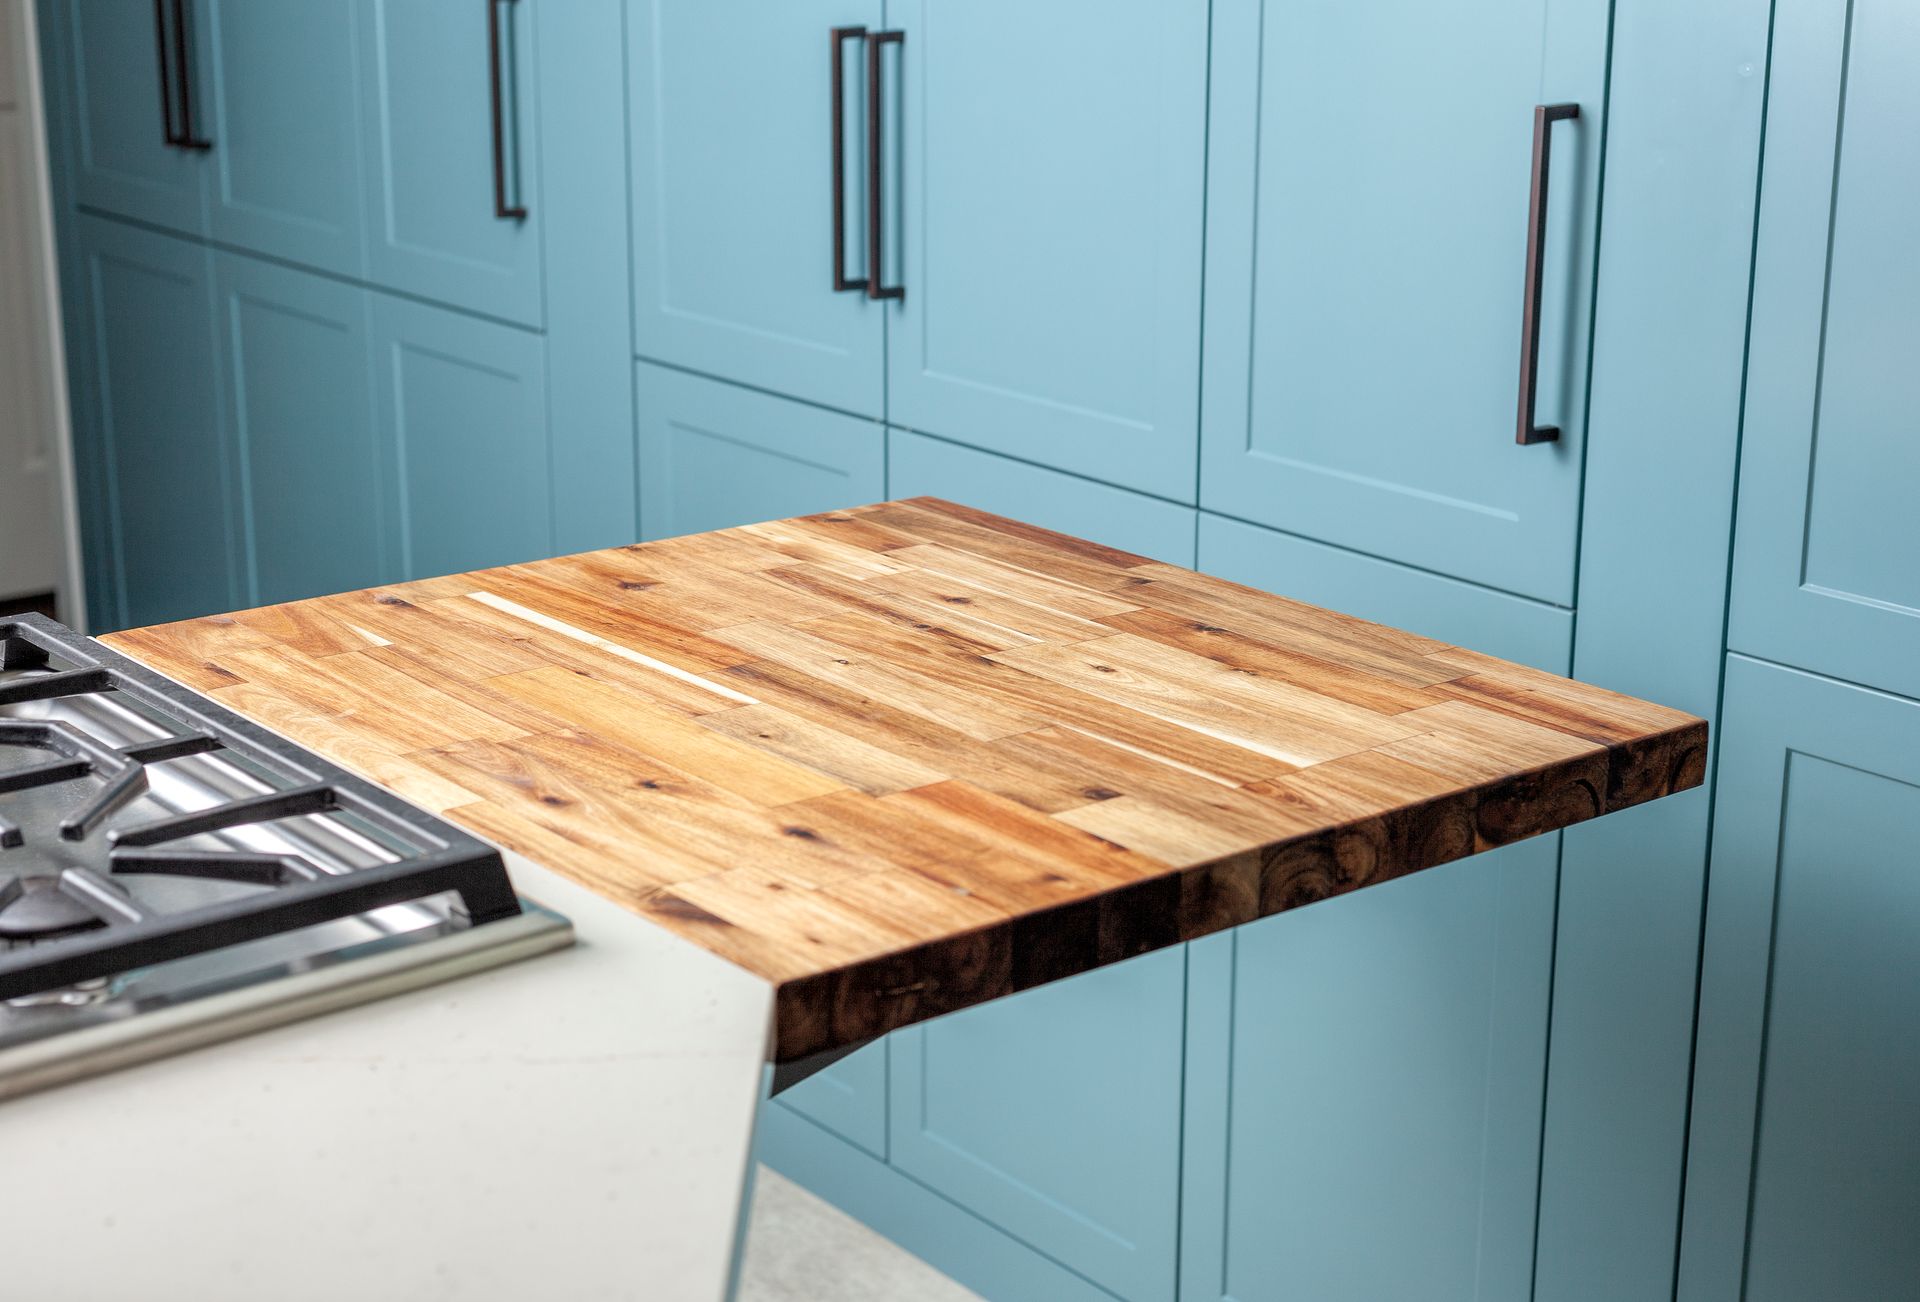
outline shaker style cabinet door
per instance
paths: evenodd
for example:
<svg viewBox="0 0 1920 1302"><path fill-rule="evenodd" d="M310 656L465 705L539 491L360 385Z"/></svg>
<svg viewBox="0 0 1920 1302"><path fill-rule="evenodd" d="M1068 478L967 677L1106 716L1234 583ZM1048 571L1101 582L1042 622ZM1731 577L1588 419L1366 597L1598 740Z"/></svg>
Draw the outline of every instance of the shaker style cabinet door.
<svg viewBox="0 0 1920 1302"><path fill-rule="evenodd" d="M890 1041L885 1039L865 1046L780 1094L773 1102L793 1110L884 1161L887 1154L888 1057Z"/></svg>
<svg viewBox="0 0 1920 1302"><path fill-rule="evenodd" d="M359 4L297 0L183 0L184 9L203 25L209 54L206 88L210 176L210 234L217 241L347 276L366 274L359 122Z"/></svg>
<svg viewBox="0 0 1920 1302"><path fill-rule="evenodd" d="M629 0L628 20L635 347L640 356L876 419L883 415L884 316L857 286L836 292L834 155L844 161L840 272L862 277L863 40L855 34L835 42L835 28L881 29L880 0ZM837 117L832 74L836 57L843 76Z"/></svg>
<svg viewBox="0 0 1920 1302"><path fill-rule="evenodd" d="M534 25L528 4L508 0L453 6L405 0L364 0L361 37L370 276L376 284L533 327L542 322L538 96L534 82Z"/></svg>
<svg viewBox="0 0 1920 1302"><path fill-rule="evenodd" d="M75 243L84 298L65 310L85 320L88 356L74 367L76 426L76 459L90 513L104 515L106 555L87 555L88 566L108 569L116 596L109 609L93 611L100 629L136 627L227 611L247 604L238 547L239 524L230 491L234 470L220 415L211 261L204 246L81 214L62 233Z"/></svg>
<svg viewBox="0 0 1920 1302"><path fill-rule="evenodd" d="M1920 933L1920 704L1737 655L1728 656L1701 981L1678 1302L1799 1302L1808 1299L1892 1299L1920 1297L1920 1127L1920 1038L1914 1018L1920 995L1914 940ZM1855 0L1855 22L1874 7Z"/></svg>
<svg viewBox="0 0 1920 1302"><path fill-rule="evenodd" d="M1398 0L1217 0L1214 4L1201 506L1212 510L1560 605L1572 604L1608 31L1609 0L1492 0L1465 6ZM1538 297L1537 391L1524 401L1523 327ZM1557 440L1517 445L1522 418L1530 431L1557 426ZM1577 104L1579 117L1554 121L1540 108ZM1536 189L1536 135L1550 164Z"/></svg>
<svg viewBox="0 0 1920 1302"><path fill-rule="evenodd" d="M642 362L635 365L635 401L639 450L641 531L648 540L838 509L878 501L885 497L885 445L882 425Z"/></svg>
<svg viewBox="0 0 1920 1302"><path fill-rule="evenodd" d="M1920 25L1906 0L1780 0L1775 21L1757 246L1729 646L1911 696L1920 696L1920 544L1920 440L1915 431L1920 375L1912 341L1920 334L1920 248L1914 238L1920 207L1920 78Z"/></svg>
<svg viewBox="0 0 1920 1302"><path fill-rule="evenodd" d="M1205 168L1208 4L1201 0L1063 0L1037 5L1016 0L892 0L886 21L903 38L877 47L881 119L881 283L904 296L888 302L888 419L893 424L1185 503L1194 501Z"/></svg>
<svg viewBox="0 0 1920 1302"><path fill-rule="evenodd" d="M406 578L428 577L546 558L555 553L544 339L535 333L377 292L372 295L373 378L381 444L400 483L399 574Z"/></svg>
<svg viewBox="0 0 1920 1302"><path fill-rule="evenodd" d="M381 453L371 398L368 292L324 277L234 254L216 253L216 299L226 375L225 407L239 457L243 521L251 570L250 604L269 604L366 587L394 578L391 518L394 477Z"/></svg>
<svg viewBox="0 0 1920 1302"><path fill-rule="evenodd" d="M206 152L180 144L183 93L187 95L195 127L202 132L207 119L205 61L190 17L184 29L174 22L175 9L164 0L57 0L42 7L49 53L65 63L71 121L68 125L74 197L83 206L135 218L180 231L203 233L206 225Z"/></svg>
<svg viewBox="0 0 1920 1302"><path fill-rule="evenodd" d="M1557 893L1558 836L1545 836L1494 849L1401 880L1271 917L1191 945L1181 1292L1189 1302L1235 1302L1294 1297L1322 1302L1527 1302L1530 1296ZM1199 560L1206 572L1559 672L1571 662L1570 612L1202 513ZM1426 693L1410 681L1404 708L1420 709Z"/></svg>

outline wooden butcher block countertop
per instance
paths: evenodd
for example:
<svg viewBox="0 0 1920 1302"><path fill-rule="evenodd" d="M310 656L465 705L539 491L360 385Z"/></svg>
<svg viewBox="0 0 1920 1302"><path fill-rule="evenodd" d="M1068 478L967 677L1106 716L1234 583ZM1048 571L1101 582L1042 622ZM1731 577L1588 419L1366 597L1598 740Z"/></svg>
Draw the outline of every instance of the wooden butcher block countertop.
<svg viewBox="0 0 1920 1302"><path fill-rule="evenodd" d="M1703 780L1706 724L1677 711L938 500L915 499L282 605L113 635L108 643L238 711L762 976L777 987L775 1057L785 1061L859 1042L903 1025L1688 788Z"/></svg>

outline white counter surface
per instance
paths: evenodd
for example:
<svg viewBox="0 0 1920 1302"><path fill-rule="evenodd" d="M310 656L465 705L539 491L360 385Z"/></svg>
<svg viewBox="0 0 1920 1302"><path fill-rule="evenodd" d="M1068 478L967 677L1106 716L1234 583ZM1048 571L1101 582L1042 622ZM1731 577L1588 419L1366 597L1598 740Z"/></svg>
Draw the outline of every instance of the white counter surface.
<svg viewBox="0 0 1920 1302"><path fill-rule="evenodd" d="M486 1302L717 1301L725 1294L769 1040L771 986L551 873L509 854L508 865L520 892L570 917L579 938L573 949L0 1104L0 1298L7 1302Z"/></svg>

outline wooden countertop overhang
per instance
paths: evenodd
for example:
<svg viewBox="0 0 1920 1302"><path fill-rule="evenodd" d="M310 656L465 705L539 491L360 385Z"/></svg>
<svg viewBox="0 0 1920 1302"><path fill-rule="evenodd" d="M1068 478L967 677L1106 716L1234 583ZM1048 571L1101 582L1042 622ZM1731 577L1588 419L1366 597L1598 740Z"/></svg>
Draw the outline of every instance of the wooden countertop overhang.
<svg viewBox="0 0 1920 1302"><path fill-rule="evenodd" d="M1706 723L1681 712L935 499L921 498L346 594L111 635L106 642L236 710L758 974L776 987L775 1058L786 1062L860 1042L904 1025L1693 787L1704 777Z"/></svg>

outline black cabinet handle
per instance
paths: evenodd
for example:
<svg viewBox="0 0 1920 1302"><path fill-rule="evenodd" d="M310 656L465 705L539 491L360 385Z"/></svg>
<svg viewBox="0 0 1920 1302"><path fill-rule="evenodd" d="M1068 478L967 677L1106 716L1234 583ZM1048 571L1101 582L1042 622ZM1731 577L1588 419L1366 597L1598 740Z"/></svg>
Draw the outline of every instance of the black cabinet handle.
<svg viewBox="0 0 1920 1302"><path fill-rule="evenodd" d="M493 196L495 217L504 220L523 221L528 215L528 209L521 205L509 205L507 195L505 124L503 108L503 70L497 11L500 3L512 4L516 0L484 0L488 37L492 146Z"/></svg>
<svg viewBox="0 0 1920 1302"><path fill-rule="evenodd" d="M868 204L868 276L866 288L869 299L904 299L904 286L885 286L882 256L882 159L883 155L881 97L881 55L886 44L904 44L904 32L896 30L872 33L867 40Z"/></svg>
<svg viewBox="0 0 1920 1302"><path fill-rule="evenodd" d="M170 34L163 0L155 0L154 8L163 126L163 142L168 146L204 153L212 148L212 142L194 135L188 35L184 0L172 0L172 21ZM177 75L177 91L173 81ZM178 122L176 126L176 94Z"/></svg>
<svg viewBox="0 0 1920 1302"><path fill-rule="evenodd" d="M849 279L846 274L845 242L846 234L845 174L844 43L851 38L866 39L867 29L863 26L833 28L831 32L831 101L832 135L831 158L832 188L833 287L835 292L866 290L870 286L867 278Z"/></svg>
<svg viewBox="0 0 1920 1302"><path fill-rule="evenodd" d="M1580 117L1577 103L1538 105L1534 111L1529 221L1526 254L1519 395L1516 442L1521 445L1558 441L1561 432L1558 426L1535 424L1534 416L1538 377L1543 248L1546 228L1551 135L1552 123Z"/></svg>

